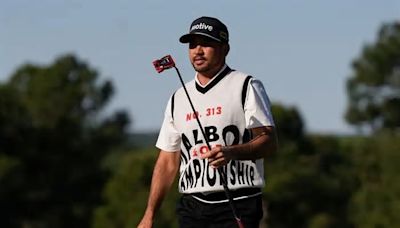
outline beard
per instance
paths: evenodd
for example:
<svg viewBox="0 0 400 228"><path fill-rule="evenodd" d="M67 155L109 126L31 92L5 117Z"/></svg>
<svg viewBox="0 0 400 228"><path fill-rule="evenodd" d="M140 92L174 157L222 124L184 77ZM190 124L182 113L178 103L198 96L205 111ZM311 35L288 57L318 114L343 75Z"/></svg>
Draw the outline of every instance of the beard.
<svg viewBox="0 0 400 228"><path fill-rule="evenodd" d="M202 66L204 65L199 66L194 64L193 62L192 65L196 72L202 73L207 72L210 70L210 66L208 65L206 65Z"/></svg>
<svg viewBox="0 0 400 228"><path fill-rule="evenodd" d="M202 58L203 62L202 61L199 65L199 63L196 64L196 60L194 58L191 62L192 65L196 72L203 73L209 72L212 68L212 63L209 62L206 58Z"/></svg>

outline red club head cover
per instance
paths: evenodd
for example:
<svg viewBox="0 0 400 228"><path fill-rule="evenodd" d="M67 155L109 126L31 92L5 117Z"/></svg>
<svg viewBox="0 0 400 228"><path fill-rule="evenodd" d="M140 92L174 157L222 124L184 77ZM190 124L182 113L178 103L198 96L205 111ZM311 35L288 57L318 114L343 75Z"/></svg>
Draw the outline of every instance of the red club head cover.
<svg viewBox="0 0 400 228"><path fill-rule="evenodd" d="M155 60L154 59L153 64L157 72L160 73L166 69L169 69L175 67L175 64L173 58L172 59L171 55L167 55L160 59Z"/></svg>

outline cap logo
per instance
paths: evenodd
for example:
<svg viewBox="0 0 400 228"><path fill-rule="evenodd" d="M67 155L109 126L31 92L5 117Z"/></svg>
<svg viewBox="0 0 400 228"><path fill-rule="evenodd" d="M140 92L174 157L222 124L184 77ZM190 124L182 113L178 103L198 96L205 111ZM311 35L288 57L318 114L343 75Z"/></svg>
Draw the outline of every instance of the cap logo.
<svg viewBox="0 0 400 228"><path fill-rule="evenodd" d="M205 24L206 23L201 23L194 25L191 27L191 31L199 29L203 30L207 30L211 32L213 30L213 26Z"/></svg>
<svg viewBox="0 0 400 228"><path fill-rule="evenodd" d="M222 31L220 33L220 37L226 40L229 39L226 37L228 37L227 33Z"/></svg>

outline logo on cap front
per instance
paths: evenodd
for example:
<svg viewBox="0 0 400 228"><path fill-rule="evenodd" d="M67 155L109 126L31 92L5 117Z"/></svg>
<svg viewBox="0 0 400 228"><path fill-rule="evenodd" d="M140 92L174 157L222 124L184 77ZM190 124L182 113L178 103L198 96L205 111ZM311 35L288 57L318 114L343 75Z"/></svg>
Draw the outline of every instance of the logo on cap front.
<svg viewBox="0 0 400 228"><path fill-rule="evenodd" d="M191 31L196 30L207 30L211 32L213 30L213 26L205 24L206 23L200 23L195 25L194 24L191 28Z"/></svg>

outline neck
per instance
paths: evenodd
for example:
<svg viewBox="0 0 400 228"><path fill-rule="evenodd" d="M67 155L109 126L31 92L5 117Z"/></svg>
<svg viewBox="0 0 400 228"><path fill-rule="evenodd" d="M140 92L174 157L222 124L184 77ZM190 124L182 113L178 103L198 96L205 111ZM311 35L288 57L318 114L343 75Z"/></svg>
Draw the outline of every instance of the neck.
<svg viewBox="0 0 400 228"><path fill-rule="evenodd" d="M199 81L201 85L206 85L211 79L215 77L220 70L226 65L224 64L223 64L217 68L210 70L206 72L197 72L198 81Z"/></svg>

